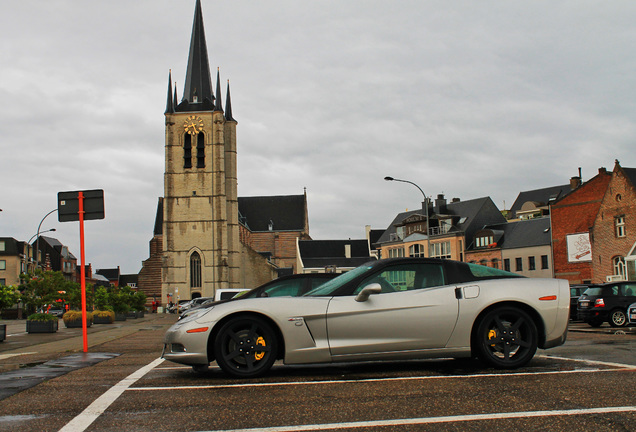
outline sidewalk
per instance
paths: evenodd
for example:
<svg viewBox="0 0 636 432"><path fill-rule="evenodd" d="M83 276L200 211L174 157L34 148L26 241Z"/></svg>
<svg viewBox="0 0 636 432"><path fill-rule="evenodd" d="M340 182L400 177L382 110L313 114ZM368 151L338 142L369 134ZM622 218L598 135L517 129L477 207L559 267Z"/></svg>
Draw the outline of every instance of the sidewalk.
<svg viewBox="0 0 636 432"><path fill-rule="evenodd" d="M30 334L26 332L26 320L1 320L0 324L7 324L7 337L0 345L0 372L11 370L22 367L26 364L40 363L46 361L56 359L64 355L76 352L83 352L83 328L66 328L62 320L60 318L58 331L54 333L38 333ZM122 321L117 321L112 324L94 324L87 329L87 339L88 351L92 352L91 348L112 340L118 339L129 335L141 330L167 328L177 321L178 316L174 314L145 314L145 318L129 319Z"/></svg>

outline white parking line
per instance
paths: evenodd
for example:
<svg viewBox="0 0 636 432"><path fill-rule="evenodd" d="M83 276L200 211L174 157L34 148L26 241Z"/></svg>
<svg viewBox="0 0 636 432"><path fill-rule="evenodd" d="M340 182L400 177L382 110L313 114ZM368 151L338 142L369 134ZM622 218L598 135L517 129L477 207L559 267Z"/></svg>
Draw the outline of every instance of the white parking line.
<svg viewBox="0 0 636 432"><path fill-rule="evenodd" d="M333 384L368 383L394 381L437 380L448 379L446 380L503 377L526 376L591 373L614 372L618 370L636 370L636 366L627 368L615 369L581 369L566 371L529 372L511 373L478 374L462 375L440 375L428 376L394 377L343 380L331 380L296 382L282 382L258 383L205 385L179 386L138 387L128 388L127 391L156 391L179 390L217 389L228 388L262 387L285 386L303 386Z"/></svg>
<svg viewBox="0 0 636 432"><path fill-rule="evenodd" d="M626 406L624 407L609 407L582 409L543 411L535 411L466 415L402 419L340 423L284 426L276 427L242 429L207 431L199 431L202 432L289 432L311 430L329 430L353 428L363 428L443 423L447 423L477 421L522 418L535 417L546 417L580 415L601 414L623 412L632 412L636 411L636 406Z"/></svg>
<svg viewBox="0 0 636 432"><path fill-rule="evenodd" d="M24 355L37 354L37 352L26 352L24 353L3 354L0 354L0 360L6 359L12 357Z"/></svg>
<svg viewBox="0 0 636 432"><path fill-rule="evenodd" d="M87 428L125 391L133 384L149 372L155 367L165 360L161 358L158 358L149 364L139 369L113 386L92 403L81 413L62 428L59 432L82 432Z"/></svg>

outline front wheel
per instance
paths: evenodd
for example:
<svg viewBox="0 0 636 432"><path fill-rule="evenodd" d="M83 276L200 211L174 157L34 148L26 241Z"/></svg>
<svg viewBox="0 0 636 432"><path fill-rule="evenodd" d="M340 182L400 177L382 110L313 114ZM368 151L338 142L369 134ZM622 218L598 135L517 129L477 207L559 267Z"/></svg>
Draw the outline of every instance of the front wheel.
<svg viewBox="0 0 636 432"><path fill-rule="evenodd" d="M276 359L278 343L276 336L271 326L262 319L255 317L236 317L224 324L219 331L214 342L214 354L218 365L225 372L236 377L249 378L262 375L271 368Z"/></svg>
<svg viewBox="0 0 636 432"><path fill-rule="evenodd" d="M625 311L617 309L610 312L609 323L612 327L621 327L626 325L627 323L627 317Z"/></svg>
<svg viewBox="0 0 636 432"><path fill-rule="evenodd" d="M482 317L478 323L473 339L474 346L478 357L484 362L496 368L517 368L525 365L534 357L538 344L538 334L536 326L531 317L521 309L511 306L504 306L492 310Z"/></svg>

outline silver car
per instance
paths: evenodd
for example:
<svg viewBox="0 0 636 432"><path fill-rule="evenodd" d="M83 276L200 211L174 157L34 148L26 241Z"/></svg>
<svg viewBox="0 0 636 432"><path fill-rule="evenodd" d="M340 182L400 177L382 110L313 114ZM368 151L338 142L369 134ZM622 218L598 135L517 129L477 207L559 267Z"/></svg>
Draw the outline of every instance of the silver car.
<svg viewBox="0 0 636 432"><path fill-rule="evenodd" d="M296 364L445 357L478 357L488 365L499 368L515 368L527 364L533 357L538 347L545 349L564 344L569 316L570 294L568 281L553 279L531 279L488 267L460 262L425 258L398 258L371 262L339 276L300 297L252 298L219 304L195 313L172 326L165 335L162 357L174 362L193 366L195 370L204 369L215 360L223 371L237 377L255 377L267 372L278 358L286 364Z"/></svg>

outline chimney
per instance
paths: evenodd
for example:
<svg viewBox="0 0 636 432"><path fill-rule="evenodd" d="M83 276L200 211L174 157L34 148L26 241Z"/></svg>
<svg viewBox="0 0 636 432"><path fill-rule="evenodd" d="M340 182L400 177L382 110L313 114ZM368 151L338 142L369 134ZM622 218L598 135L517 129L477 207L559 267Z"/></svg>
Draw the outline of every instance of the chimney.
<svg viewBox="0 0 636 432"><path fill-rule="evenodd" d="M574 190L581 186L581 177L574 176L576 177L571 177L570 182L571 191L572 190Z"/></svg>
<svg viewBox="0 0 636 432"><path fill-rule="evenodd" d="M441 214L446 214L447 212L447 202L444 196L444 194L438 194L436 199L435 200L435 205L438 209L438 213Z"/></svg>

